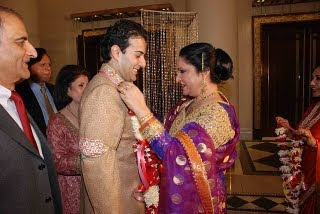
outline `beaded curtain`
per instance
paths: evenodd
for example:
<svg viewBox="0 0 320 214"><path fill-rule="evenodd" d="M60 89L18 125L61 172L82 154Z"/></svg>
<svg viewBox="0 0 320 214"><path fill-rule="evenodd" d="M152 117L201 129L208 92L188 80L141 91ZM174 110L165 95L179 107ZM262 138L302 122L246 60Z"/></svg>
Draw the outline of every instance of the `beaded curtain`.
<svg viewBox="0 0 320 214"><path fill-rule="evenodd" d="M149 36L148 40L147 61L146 69L143 75L143 90L147 104L155 114L164 118L166 114L182 97L182 91L180 86L175 82L176 72L177 71L176 64L180 49L186 45L196 42L198 39L198 17L196 12L170 12L146 10L141 10L141 23L148 32Z"/></svg>

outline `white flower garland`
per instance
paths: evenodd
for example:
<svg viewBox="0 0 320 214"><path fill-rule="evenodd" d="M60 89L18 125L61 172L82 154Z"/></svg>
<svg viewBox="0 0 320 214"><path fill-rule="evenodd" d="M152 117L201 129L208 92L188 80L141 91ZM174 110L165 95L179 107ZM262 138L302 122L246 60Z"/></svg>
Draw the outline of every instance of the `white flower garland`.
<svg viewBox="0 0 320 214"><path fill-rule="evenodd" d="M145 192L143 194L147 209L153 205L156 209L158 207L159 199L159 189L158 185L151 185L153 186L149 186ZM130 114L131 124L132 122L133 132L135 137L137 141L137 147L135 148L134 152L138 152L138 147L141 145L138 145L138 144L139 141L143 141L144 139L139 129L141 127L140 123L138 119L135 115ZM147 146L144 152L146 160L150 162L152 159L150 158L151 154L150 153L151 149L148 147Z"/></svg>
<svg viewBox="0 0 320 214"><path fill-rule="evenodd" d="M293 214L299 214L299 206L298 208L300 191L304 186L304 182L302 181L301 162L302 161L301 157L303 150L302 145L304 144L302 140L297 141L289 139L291 141L287 143L286 139L287 135L285 133L286 129L282 127L276 129L275 132L277 135L278 146L280 147L280 152L279 150L278 154L280 158L280 161L283 165L278 169L282 172L282 176L284 193L288 201L291 205L291 207L287 207L287 212Z"/></svg>

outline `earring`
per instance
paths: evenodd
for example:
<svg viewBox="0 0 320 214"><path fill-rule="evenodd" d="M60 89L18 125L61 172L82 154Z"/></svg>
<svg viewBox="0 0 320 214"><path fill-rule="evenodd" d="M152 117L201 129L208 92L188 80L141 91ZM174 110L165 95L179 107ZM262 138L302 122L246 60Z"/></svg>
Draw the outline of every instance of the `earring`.
<svg viewBox="0 0 320 214"><path fill-rule="evenodd" d="M207 90L207 84L205 80L205 78L203 78L203 81L201 85L200 96L201 98L205 97Z"/></svg>

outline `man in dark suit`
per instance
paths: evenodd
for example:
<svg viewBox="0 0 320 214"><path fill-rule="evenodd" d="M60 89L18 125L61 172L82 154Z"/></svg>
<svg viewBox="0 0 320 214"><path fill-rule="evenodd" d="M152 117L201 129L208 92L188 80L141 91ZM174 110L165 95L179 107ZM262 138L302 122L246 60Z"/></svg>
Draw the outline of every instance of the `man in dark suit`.
<svg viewBox="0 0 320 214"><path fill-rule="evenodd" d="M36 48L37 53L37 57L31 59L28 63L28 67L31 74L30 79L24 81L16 85L16 90L21 96L23 100L28 111L44 135L46 136L46 130L49 118L52 114L57 112L57 110L52 96L53 94L54 86L48 83L50 79L51 75L51 61L45 49L41 48Z"/></svg>
<svg viewBox="0 0 320 214"><path fill-rule="evenodd" d="M21 16L14 11L10 9L0 6L0 112L0 198L0 214L22 213L27 214L58 213L62 213L61 199L57 177L54 167L51 152L45 138L31 117L26 113L25 108L18 93L15 90L15 84L23 79L28 79L30 75L27 64L30 58L35 58L37 54L33 46L29 43L26 29Z"/></svg>

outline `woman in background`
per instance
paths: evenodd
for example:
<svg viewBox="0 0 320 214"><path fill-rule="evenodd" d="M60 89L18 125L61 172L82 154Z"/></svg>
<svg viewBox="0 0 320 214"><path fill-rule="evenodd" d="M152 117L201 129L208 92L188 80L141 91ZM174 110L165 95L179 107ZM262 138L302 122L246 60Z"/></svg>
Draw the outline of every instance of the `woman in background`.
<svg viewBox="0 0 320 214"><path fill-rule="evenodd" d="M301 170L303 175L304 188L300 190L301 192L299 196L299 213L304 214L315 214L320 213L320 148L319 144L320 138L320 100L319 102L320 94L320 65L313 70L312 77L310 84L310 87L312 92L312 96L314 101L308 108L305 113L297 128L298 129L293 129L290 125L287 119L280 117L276 117L276 121L278 125L285 128L287 134L291 137L298 139L302 139L305 143L303 147L301 166Z"/></svg>
<svg viewBox="0 0 320 214"><path fill-rule="evenodd" d="M78 112L80 100L84 89L89 81L89 74L79 66L75 65L65 65L60 71L56 79L54 95L54 99L57 105L58 113L51 117L47 130L47 136L48 142L52 147L55 165L58 175L58 179L62 196L63 212L66 214L76 214L80 213L80 198L81 178L80 155L78 137L79 121Z"/></svg>
<svg viewBox="0 0 320 214"><path fill-rule="evenodd" d="M163 162L164 170L161 177L159 213L182 213L186 214L203 213L226 213L226 184L224 172L233 164L236 158L236 145L239 135L239 124L233 107L222 93L218 91L218 84L232 77L232 61L228 54L220 49L216 49L208 43L195 43L182 48L180 52L177 65L178 69L176 80L182 87L184 96L189 97L183 100L169 113L164 126L155 118L145 103L144 97L138 88L131 83L127 82L121 84L118 89L121 97L129 108L134 112L141 124L140 130L143 136L148 139L152 147Z"/></svg>

